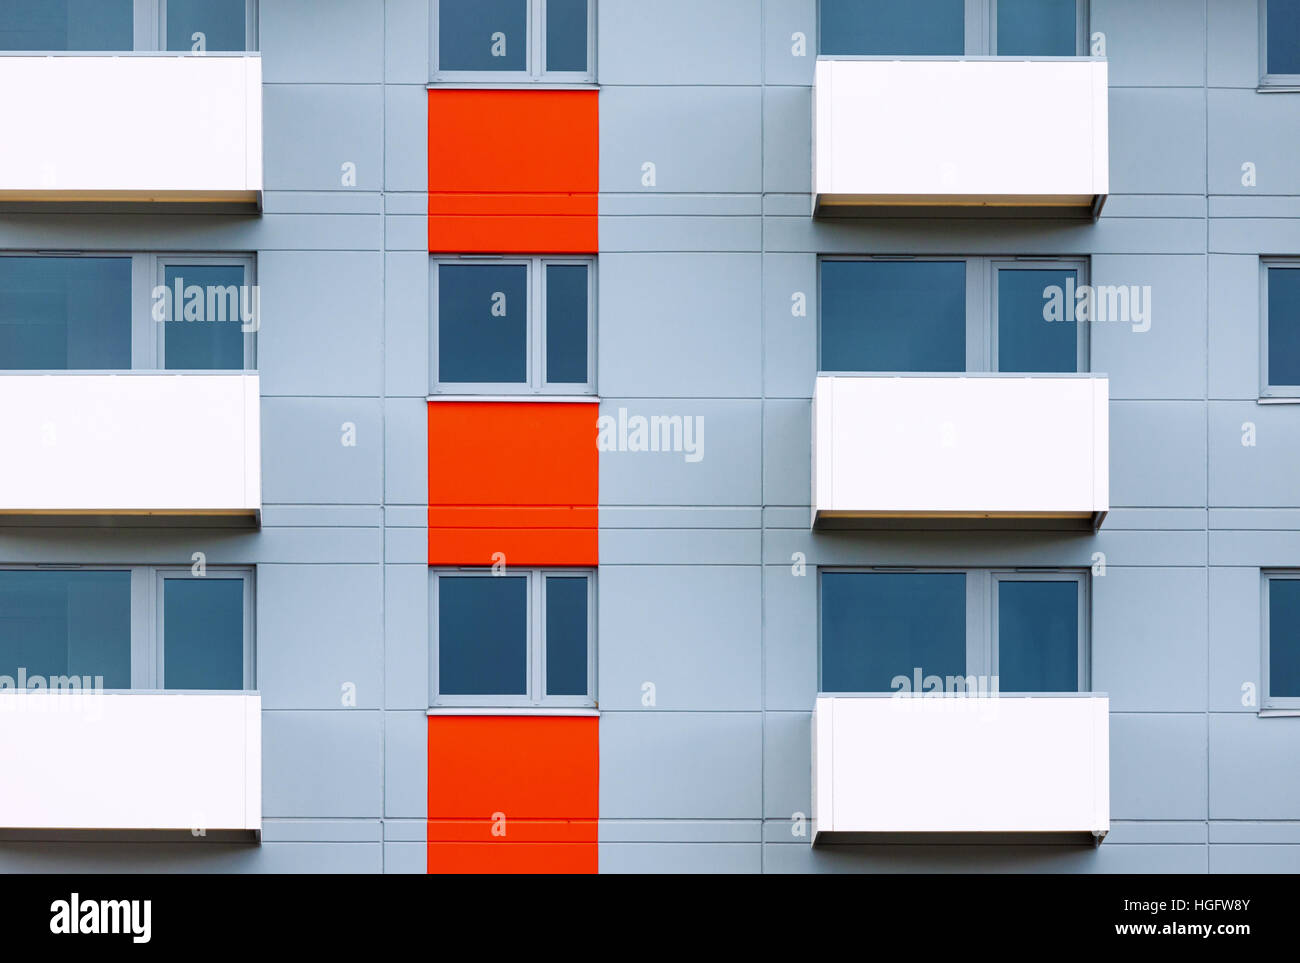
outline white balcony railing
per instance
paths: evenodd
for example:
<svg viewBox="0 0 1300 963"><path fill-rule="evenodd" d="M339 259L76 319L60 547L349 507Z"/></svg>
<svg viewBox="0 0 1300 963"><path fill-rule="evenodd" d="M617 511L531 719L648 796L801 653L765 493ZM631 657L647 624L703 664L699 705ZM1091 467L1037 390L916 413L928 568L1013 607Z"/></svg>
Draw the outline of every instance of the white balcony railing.
<svg viewBox="0 0 1300 963"><path fill-rule="evenodd" d="M819 375L813 401L812 521L815 527L870 527L890 519L912 525L922 519L1019 519L1049 526L1095 528L1109 509L1108 381L1104 375L880 375Z"/></svg>
<svg viewBox="0 0 1300 963"><path fill-rule="evenodd" d="M261 699L256 693L186 694L45 691L0 690L0 828L71 830L261 830Z"/></svg>
<svg viewBox="0 0 1300 963"><path fill-rule="evenodd" d="M813 185L815 210L866 213L875 208L923 206L956 207L962 206L1076 208L1098 213L1108 191L1108 106L1107 63L1103 60L1068 58L1042 60L822 58L816 64L813 116Z"/></svg>
<svg viewBox="0 0 1300 963"><path fill-rule="evenodd" d="M262 113L261 60L257 54L165 55L52 55L0 55L0 132L0 201L152 202L157 201L260 203L262 184Z"/></svg>
<svg viewBox="0 0 1300 963"><path fill-rule="evenodd" d="M1099 841L1109 830L1109 699L1103 695L967 696L945 695L818 696L813 719L813 842L832 842L923 834L1002 835L1039 834Z"/></svg>
<svg viewBox="0 0 1300 963"><path fill-rule="evenodd" d="M0 373L0 410L8 413L7 471L0 472L0 514L37 515L47 514L244 516L256 521L261 509L259 376L253 372L211 373L122 372L117 374L56 372L36 374Z"/></svg>

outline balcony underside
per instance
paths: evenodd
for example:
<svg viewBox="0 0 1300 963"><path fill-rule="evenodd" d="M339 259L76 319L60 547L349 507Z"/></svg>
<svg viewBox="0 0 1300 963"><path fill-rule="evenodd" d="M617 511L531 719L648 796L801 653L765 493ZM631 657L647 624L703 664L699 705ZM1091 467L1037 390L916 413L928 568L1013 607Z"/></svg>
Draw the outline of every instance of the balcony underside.
<svg viewBox="0 0 1300 963"><path fill-rule="evenodd" d="M821 511L816 513L813 524L814 529L825 531L850 530L1029 530L1093 532L1100 527L1107 512L1080 512L941 511Z"/></svg>

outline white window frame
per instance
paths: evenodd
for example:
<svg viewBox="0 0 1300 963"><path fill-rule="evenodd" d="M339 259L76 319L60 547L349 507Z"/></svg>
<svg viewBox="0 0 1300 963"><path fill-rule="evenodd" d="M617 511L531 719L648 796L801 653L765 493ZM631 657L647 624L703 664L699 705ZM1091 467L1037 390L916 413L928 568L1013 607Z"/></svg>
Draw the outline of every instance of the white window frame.
<svg viewBox="0 0 1300 963"><path fill-rule="evenodd" d="M835 255L819 256L817 264L817 353L818 371L853 373L848 369L822 367L822 336L824 317L822 290L822 264L831 261L866 262L936 262L965 264L966 341L965 346L966 365L963 372L898 372L902 374L932 374L955 377L964 374L999 374L997 346L998 330L997 273L1002 270L1073 270L1077 272L1079 286L1090 284L1090 257L1080 256L859 255ZM1076 322L1076 374L1091 373L1090 345L1092 322ZM1057 372L1007 372L1018 377L1069 375Z"/></svg>
<svg viewBox="0 0 1300 963"><path fill-rule="evenodd" d="M1259 704L1261 711L1277 711L1289 714L1300 714L1300 697L1286 696L1273 696L1270 687L1270 658L1272 646L1270 612L1270 586L1273 581L1300 581L1300 570L1272 569L1263 569L1261 573L1261 635L1260 664L1261 690ZM1300 645L1300 639L1295 644Z"/></svg>
<svg viewBox="0 0 1300 963"><path fill-rule="evenodd" d="M959 574L965 576L966 620L966 652L965 677L991 677L998 675L999 654L998 635L998 586L1003 581L1072 581L1079 585L1078 596L1078 693L1091 692L1091 589L1088 571L1081 569L1053 567L1035 568L914 567L908 566L827 566L818 568L818 584L817 675L819 692L832 692L838 695L868 694L825 689L823 677L823 616L821 575L826 574ZM998 687L1001 694L1028 695L1036 693L1011 692ZM1066 695L1070 693L1041 693L1045 695Z"/></svg>
<svg viewBox="0 0 1300 963"><path fill-rule="evenodd" d="M215 266L235 266L244 267L245 287L257 288L256 260L252 255L224 254L207 255L186 254L182 255L154 255L154 285L165 286L166 268L176 265ZM155 366L160 370L180 371L185 369L166 369L165 337L169 323L186 323L178 319L170 322L154 322L156 327ZM244 371L256 371L257 331L243 331ZM236 369L197 369L201 372L212 373ZM173 316L184 306L173 303ZM260 295L253 300L260 310ZM260 324L260 311L255 323Z"/></svg>
<svg viewBox="0 0 1300 963"><path fill-rule="evenodd" d="M1272 73L1268 72L1267 14L1268 0L1258 0L1259 50L1259 79L1258 90L1268 92L1300 92L1300 73Z"/></svg>
<svg viewBox="0 0 1300 963"><path fill-rule="evenodd" d="M430 707L495 708L511 709L596 708L596 570L592 568L570 567L535 567L504 570L498 577L491 569L434 567L430 569L429 678ZM526 582L527 608L525 694L443 695L439 688L439 580L444 577L461 578L525 577ZM581 696L551 695L546 693L545 581L553 577L584 577L587 581L587 693Z"/></svg>
<svg viewBox="0 0 1300 963"><path fill-rule="evenodd" d="M505 256L464 255L432 257L430 269L430 306L429 375L431 396L494 395L532 395L587 396L596 394L596 258L591 256ZM439 310L439 271L442 265L521 265L527 267L526 294L526 381L518 383L443 382L439 378L440 315ZM583 383L563 382L551 383L545 380L547 321L545 279L548 265L585 265L588 269L587 305L587 380Z"/></svg>
<svg viewBox="0 0 1300 963"><path fill-rule="evenodd" d="M1259 355L1259 396L1262 400L1266 398L1295 400L1300 401L1300 385L1274 385L1269 382L1269 279L1271 270L1293 270L1300 271L1300 258L1288 257L1261 257L1260 262L1259 294L1260 298Z"/></svg>
<svg viewBox="0 0 1300 963"><path fill-rule="evenodd" d="M974 58L1001 58L996 52L997 0L964 0L964 52L959 55L938 55L951 59ZM1076 57L1088 57L1090 49L1090 0L1075 0L1076 14ZM817 2L818 25L816 34L820 53L820 38L821 0ZM1007 55L1005 59L1018 60L1027 59L1022 55ZM895 59L888 54L867 56L880 56L889 59ZM1030 59L1062 59L1046 57ZM834 57L854 55L827 55ZM918 59L930 59L924 55Z"/></svg>
<svg viewBox="0 0 1300 963"><path fill-rule="evenodd" d="M164 367L164 322L153 321L153 289L163 283L165 265L183 263L212 265L239 264L244 266L249 284L257 284L257 259L255 254L221 252L203 253L169 254L90 250L73 252L51 251L9 250L0 252L0 257L35 258L115 258L131 261L130 323L131 341L131 366L124 369L9 369L0 367L0 371L29 374L86 374L131 371L182 374L183 370L175 369L169 372ZM245 332L245 371L256 371L258 332ZM202 369L195 373L212 374L237 371L241 369Z"/></svg>
<svg viewBox="0 0 1300 963"><path fill-rule="evenodd" d="M256 692L256 642L255 567L236 565L207 565L205 576L195 576L189 566L113 564L99 563L87 564L0 563L0 571L105 571L130 573L130 667L131 685L129 689L106 690L114 692L191 692L208 694L233 691ZM201 689L197 690L163 689L160 684L163 678L164 633L162 579L180 577L202 579L241 579L244 584L244 690Z"/></svg>
<svg viewBox="0 0 1300 963"><path fill-rule="evenodd" d="M442 70L439 65L439 29L441 0L431 0L430 19L430 52L431 80L435 83L452 83L478 86L561 85L590 85L596 82L596 18L597 0L587 0L587 71L550 71L545 69L546 0L522 0L526 5L526 52L525 69L520 71Z"/></svg>

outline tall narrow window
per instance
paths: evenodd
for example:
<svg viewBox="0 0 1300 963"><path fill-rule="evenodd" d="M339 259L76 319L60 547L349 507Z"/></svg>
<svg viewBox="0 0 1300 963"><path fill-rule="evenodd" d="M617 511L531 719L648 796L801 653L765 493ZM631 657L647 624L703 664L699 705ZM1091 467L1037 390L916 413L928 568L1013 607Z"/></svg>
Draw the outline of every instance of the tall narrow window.
<svg viewBox="0 0 1300 963"><path fill-rule="evenodd" d="M1300 709L1300 573L1290 572L1266 575L1264 677L1264 708Z"/></svg>
<svg viewBox="0 0 1300 963"><path fill-rule="evenodd" d="M1086 369L1080 358L1083 348L1074 295L1080 284L1079 270L1073 269L1000 267L995 269L996 325L996 370L1003 372L1044 373L1073 372ZM1055 317L1050 310L1053 303L1059 306L1060 317Z"/></svg>
<svg viewBox="0 0 1300 963"><path fill-rule="evenodd" d="M186 576L162 577L162 687L168 689L240 690L245 688L248 674L246 638L245 581L242 577L222 577L211 573L201 578Z"/></svg>
<svg viewBox="0 0 1300 963"><path fill-rule="evenodd" d="M1300 0L1262 0L1260 7L1264 81L1285 84L1300 84Z"/></svg>
<svg viewBox="0 0 1300 963"><path fill-rule="evenodd" d="M1046 580L1029 577L1002 577L997 580L997 637L996 642L997 664L995 668L1000 690L1006 692L1072 692L1080 689L1080 582L1075 578Z"/></svg>
<svg viewBox="0 0 1300 963"><path fill-rule="evenodd" d="M1300 394L1300 261L1266 264L1264 271L1265 285L1264 370L1264 394L1290 396Z"/></svg>
<svg viewBox="0 0 1300 963"><path fill-rule="evenodd" d="M164 316L159 328L163 367L169 370L236 370L254 367L253 350L254 333L259 323L257 290L250 280L250 265L243 259L186 258L162 260L160 281L165 291Z"/></svg>

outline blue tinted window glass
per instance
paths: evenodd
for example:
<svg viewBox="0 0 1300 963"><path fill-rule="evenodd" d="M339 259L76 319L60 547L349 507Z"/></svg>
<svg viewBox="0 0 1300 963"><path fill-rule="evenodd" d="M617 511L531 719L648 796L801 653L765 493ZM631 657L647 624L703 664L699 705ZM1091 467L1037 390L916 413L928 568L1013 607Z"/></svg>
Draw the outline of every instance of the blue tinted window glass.
<svg viewBox="0 0 1300 963"><path fill-rule="evenodd" d="M166 49L170 51L192 51L202 39L202 51L244 51L247 45L245 0L166 0Z"/></svg>
<svg viewBox="0 0 1300 963"><path fill-rule="evenodd" d="M164 340L165 368L173 370L196 369L243 369L245 364L242 320L246 315L251 321L255 303L250 289L246 288L244 267L237 265L212 265L178 264L165 267L164 280L170 309L165 319Z"/></svg>
<svg viewBox="0 0 1300 963"><path fill-rule="evenodd" d="M584 265L563 264L546 266L546 380L550 383L572 383L585 384L588 380L588 267Z"/></svg>
<svg viewBox="0 0 1300 963"><path fill-rule="evenodd" d="M527 383L528 268L524 265L460 265L442 264L438 269L438 380L445 383Z"/></svg>
<svg viewBox="0 0 1300 963"><path fill-rule="evenodd" d="M163 687L169 689L201 689L240 690L244 688L244 580L208 576L203 578L167 578L163 580Z"/></svg>
<svg viewBox="0 0 1300 963"><path fill-rule="evenodd" d="M481 577L440 576L438 580L438 640L439 692L444 695L527 695L527 578L520 576Z"/></svg>
<svg viewBox="0 0 1300 963"><path fill-rule="evenodd" d="M133 0L5 0L0 5L0 50L68 51L129 51L133 49Z"/></svg>
<svg viewBox="0 0 1300 963"><path fill-rule="evenodd" d="M1269 581L1269 695L1282 698L1300 698L1300 579L1287 579L1275 578Z"/></svg>
<svg viewBox="0 0 1300 963"><path fill-rule="evenodd" d="M131 649L130 572L124 571L63 572L57 571L0 571L0 675L10 676L15 685L24 669L30 686L33 676L42 676L46 685L68 686L59 676L90 676L90 685L121 689L131 688Z"/></svg>
<svg viewBox="0 0 1300 963"><path fill-rule="evenodd" d="M1266 72L1272 74L1300 74L1300 0L1268 0L1266 12Z"/></svg>
<svg viewBox="0 0 1300 963"><path fill-rule="evenodd" d="M820 53L826 55L964 55L964 0L820 0Z"/></svg>
<svg viewBox="0 0 1300 963"><path fill-rule="evenodd" d="M821 264L821 333L820 366L823 371L965 371L965 262L899 262L827 260Z"/></svg>
<svg viewBox="0 0 1300 963"><path fill-rule="evenodd" d="M996 30L997 54L1001 56L1074 56L1077 52L1077 33L1076 0L996 0L997 13Z"/></svg>
<svg viewBox="0 0 1300 963"><path fill-rule="evenodd" d="M557 577L546 577L546 619L546 691L548 695L585 696L588 690L588 580L584 577Z"/></svg>
<svg viewBox="0 0 1300 963"><path fill-rule="evenodd" d="M129 369L131 365L131 260L127 258L33 257L0 257L0 369Z"/></svg>
<svg viewBox="0 0 1300 963"><path fill-rule="evenodd" d="M587 71L587 0L546 0L546 70L551 71Z"/></svg>
<svg viewBox="0 0 1300 963"><path fill-rule="evenodd" d="M438 69L445 71L524 71L527 66L527 0L439 0L438 43Z"/></svg>
<svg viewBox="0 0 1300 963"><path fill-rule="evenodd" d="M1078 281L1077 272L1071 270L1003 269L997 272L997 318L998 370L1004 372L1075 372L1078 367L1078 323L1073 312L1074 302L1066 303L1067 279L1075 282L1068 290L1073 292ZM1046 292L1052 288L1059 290L1064 320L1048 320L1044 313L1048 303Z"/></svg>
<svg viewBox="0 0 1300 963"><path fill-rule="evenodd" d="M1070 692L1079 690L1078 667L1079 643L1078 598L1079 584L1074 581L1033 581L1003 580L998 582L998 642L999 690L1009 692Z"/></svg>
<svg viewBox="0 0 1300 963"><path fill-rule="evenodd" d="M1268 347L1268 384L1280 386L1300 386L1300 269L1284 268L1270 268L1267 275Z"/></svg>
<svg viewBox="0 0 1300 963"><path fill-rule="evenodd" d="M903 675L911 686L917 668L925 676L964 676L966 663L966 620L965 575L960 573L824 573L821 578L821 689L828 692L891 691L893 679Z"/></svg>

